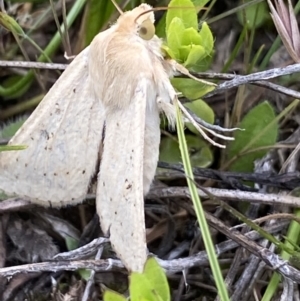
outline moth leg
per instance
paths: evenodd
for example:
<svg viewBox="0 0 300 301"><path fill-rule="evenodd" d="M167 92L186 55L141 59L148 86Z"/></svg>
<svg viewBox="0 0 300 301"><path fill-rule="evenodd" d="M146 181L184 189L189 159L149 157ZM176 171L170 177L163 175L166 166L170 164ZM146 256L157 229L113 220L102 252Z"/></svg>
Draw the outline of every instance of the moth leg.
<svg viewBox="0 0 300 301"><path fill-rule="evenodd" d="M161 97L157 97L157 104L160 112L164 113L168 120L168 122L172 128L174 127L176 118L176 112L175 107L172 103L164 101Z"/></svg>

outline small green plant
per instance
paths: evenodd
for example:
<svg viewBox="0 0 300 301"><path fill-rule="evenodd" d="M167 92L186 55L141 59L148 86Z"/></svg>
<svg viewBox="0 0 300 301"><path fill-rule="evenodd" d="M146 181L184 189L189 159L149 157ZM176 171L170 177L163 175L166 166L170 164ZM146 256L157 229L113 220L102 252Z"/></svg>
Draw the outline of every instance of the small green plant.
<svg viewBox="0 0 300 301"><path fill-rule="evenodd" d="M199 31L197 11L205 5L207 1L173 0L169 3L169 9L166 14L165 23L165 43L163 46L166 56L175 60L189 70L193 71L206 70L212 57L214 46L214 41L212 33L207 24L203 22ZM186 103L185 106L202 119L209 123L213 124L215 117L214 113L207 103L202 100L201 97L214 89L214 86L205 82L200 82L190 78L183 78L178 77L171 79L171 81L176 90L189 99L194 101ZM210 149L210 145L202 138L198 130L192 125L188 123L186 125L193 134L186 137L190 153L193 158L192 161L193 166L202 167L208 167L211 163L213 159L213 155ZM176 163L181 161L178 140L174 137L163 137L161 147L160 160L172 163Z"/></svg>
<svg viewBox="0 0 300 301"><path fill-rule="evenodd" d="M167 43L165 50L169 56L182 64L186 67L193 70L202 64L205 59L211 57L214 45L213 36L206 22L203 22L200 31L198 29L198 22L197 11L192 1L188 0L172 0L168 7L177 9L169 9L166 16L166 37Z"/></svg>
<svg viewBox="0 0 300 301"><path fill-rule="evenodd" d="M161 268L154 257L148 259L145 265L143 273L139 273L135 272L131 273L129 277L129 285L130 301L170 301L170 291L166 275L162 268ZM105 290L103 301L127 301L127 298L120 294L114 291L110 290Z"/></svg>
<svg viewBox="0 0 300 301"><path fill-rule="evenodd" d="M211 31L206 22L203 22L199 31L197 12L196 8L191 0L172 0L169 4L169 9L166 15L166 26L165 28L166 42L162 49L166 52L166 55L175 60L191 71L202 71L207 69L212 58L214 46L214 39ZM213 85L210 85L190 79L182 78L174 78L172 81L173 86L185 96L191 99L197 99L214 89Z"/></svg>

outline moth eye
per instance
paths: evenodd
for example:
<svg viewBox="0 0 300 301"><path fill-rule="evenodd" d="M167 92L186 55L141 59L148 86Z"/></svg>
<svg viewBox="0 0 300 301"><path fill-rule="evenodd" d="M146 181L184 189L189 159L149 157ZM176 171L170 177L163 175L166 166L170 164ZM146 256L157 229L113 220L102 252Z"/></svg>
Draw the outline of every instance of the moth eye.
<svg viewBox="0 0 300 301"><path fill-rule="evenodd" d="M152 23L150 19L148 19L141 23L141 24L138 32L140 37L145 40L149 40L152 39L155 34L155 27L153 23Z"/></svg>

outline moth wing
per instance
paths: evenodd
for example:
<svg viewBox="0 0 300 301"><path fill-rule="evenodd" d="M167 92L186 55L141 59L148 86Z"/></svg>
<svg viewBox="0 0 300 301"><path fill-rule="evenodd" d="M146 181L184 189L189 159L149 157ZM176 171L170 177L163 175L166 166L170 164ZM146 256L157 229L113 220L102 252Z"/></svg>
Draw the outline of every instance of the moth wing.
<svg viewBox="0 0 300 301"><path fill-rule="evenodd" d="M86 194L91 178L94 174L98 159L99 148L101 143L104 120L104 112L101 101L96 98L92 89L88 69L89 47L79 54L63 73L28 119L11 140L9 144L14 145L26 145L27 149L19 151L0 152L0 190L9 195L17 195L23 197L29 197L32 201L45 205L59 206L82 201Z"/></svg>
<svg viewBox="0 0 300 301"><path fill-rule="evenodd" d="M103 146L103 151L98 178L97 195L96 202L102 230L110 235L110 239L112 246L128 270L142 272L147 256L147 248L145 238L145 225L144 210L143 187L143 163L144 149L145 119L147 98L147 93L151 93L147 87L149 86L146 79L143 79L138 82L133 98L127 108L108 110L106 113L106 121L105 136Z"/></svg>

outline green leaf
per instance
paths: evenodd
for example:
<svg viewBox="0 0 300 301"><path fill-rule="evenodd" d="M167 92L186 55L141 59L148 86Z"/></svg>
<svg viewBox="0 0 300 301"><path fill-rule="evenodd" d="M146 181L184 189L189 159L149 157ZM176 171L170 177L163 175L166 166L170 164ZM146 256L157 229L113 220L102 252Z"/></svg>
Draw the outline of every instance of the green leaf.
<svg viewBox="0 0 300 301"><path fill-rule="evenodd" d="M234 135L235 139L229 144L228 153L228 159L232 159L233 157L238 156L243 152L260 147L266 146L270 146L276 143L278 132L278 125L277 121L273 126L266 127L276 118L273 107L266 101L251 109L241 122L238 127L244 129L244 131L236 131ZM255 160L263 157L267 152L267 150L261 150L245 154L238 159L230 166L230 170L235 171L252 172L254 167L254 162Z"/></svg>
<svg viewBox="0 0 300 301"><path fill-rule="evenodd" d="M269 11L266 2L261 2L247 7L243 10L239 10L237 13L238 20L242 26L245 22L244 19L244 15L246 15L246 18L247 26L249 29L261 27L269 17ZM248 0L241 3L252 1L253 0Z"/></svg>
<svg viewBox="0 0 300 301"><path fill-rule="evenodd" d="M0 137L6 139L8 139L15 135L15 134L17 131L23 124L27 118L27 117L23 116L25 117L20 118L17 120L13 122L7 124L3 126L3 127L0 131Z"/></svg>
<svg viewBox="0 0 300 301"><path fill-rule="evenodd" d="M192 45L191 47L191 45L187 46L180 46L179 51L180 53L179 58L180 56L180 61L185 62L187 59L191 50Z"/></svg>
<svg viewBox="0 0 300 301"><path fill-rule="evenodd" d="M87 2L85 9L84 16L84 28L85 38L84 45L85 47L89 45L93 39L107 22L112 15L116 9L112 2L108 1L91 0ZM117 3L120 4L120 0L116 0Z"/></svg>
<svg viewBox="0 0 300 301"><path fill-rule="evenodd" d="M162 18L161 17L156 27L156 35L161 38L165 38L166 34L166 14L168 13L165 13ZM210 0L192 0L193 3L196 8L196 10L197 12L201 10Z"/></svg>
<svg viewBox="0 0 300 301"><path fill-rule="evenodd" d="M204 95L213 90L214 90L214 87L194 80L193 79L179 78L172 78L171 81L172 85L186 97L189 99L193 100L200 98Z"/></svg>
<svg viewBox="0 0 300 301"><path fill-rule="evenodd" d="M180 55L179 48L181 45L182 36L185 29L181 19L177 17L176 17L171 21L167 35L167 39L168 47L170 48L176 59L180 59Z"/></svg>
<svg viewBox="0 0 300 301"><path fill-rule="evenodd" d="M194 113L200 118L205 121L213 125L215 117L214 111L211 108L206 102L201 99L199 99L194 101L190 102L184 104L184 106L191 110ZM199 132L191 123L187 122L185 123L189 130L199 136Z"/></svg>
<svg viewBox="0 0 300 301"><path fill-rule="evenodd" d="M110 290L106 290L104 293L103 298L104 301L127 301L127 299L122 295L116 292Z"/></svg>
<svg viewBox="0 0 300 301"><path fill-rule="evenodd" d="M203 22L200 32L199 31L200 42L199 44L203 46L207 55L210 55L212 52L214 48L214 39L211 31L209 27L206 22Z"/></svg>
<svg viewBox="0 0 300 301"><path fill-rule="evenodd" d="M134 272L132 272L129 278L130 280L129 290L130 294L131 301L139 301L143 300L148 301L159 301L159 299L154 291L152 286L148 279L147 279L146 275Z"/></svg>
<svg viewBox="0 0 300 301"><path fill-rule="evenodd" d="M166 12L160 19L155 27L156 27L155 30L155 34L159 37L165 39L166 35L167 37L166 24Z"/></svg>
<svg viewBox="0 0 300 301"><path fill-rule="evenodd" d="M168 8L169 7L180 7L175 9L170 9L167 11L166 20L166 32L168 36L168 33L170 24L173 19L173 18L177 17L181 19L183 23L185 28L189 28L191 27L197 30L198 28L198 23L196 11L192 1L188 0L172 0L169 4ZM191 9L188 8L191 7Z"/></svg>
<svg viewBox="0 0 300 301"><path fill-rule="evenodd" d="M207 70L211 64L213 60L213 56L212 54L208 56L207 55L199 61L194 65L190 67L189 68L190 71L199 72L203 72Z"/></svg>
<svg viewBox="0 0 300 301"><path fill-rule="evenodd" d="M193 3L195 7L199 7L202 8L211 0L192 0Z"/></svg>
<svg viewBox="0 0 300 301"><path fill-rule="evenodd" d="M0 25L1 25L7 30L13 33L21 36L25 36L25 34L23 30L19 24L11 17L7 14L3 12L0 11Z"/></svg>
<svg viewBox="0 0 300 301"><path fill-rule="evenodd" d="M14 86L19 82L22 80L23 76L19 75L13 75L2 81L2 86L9 89L9 88ZM17 98L21 96L26 92L27 92L30 87L31 83L25 83L21 88L16 90L15 92L10 94L10 95L5 97L6 100Z"/></svg>
<svg viewBox="0 0 300 301"><path fill-rule="evenodd" d="M73 238L74 237L67 236L65 239L66 244L67 248L68 251L75 250L77 247L78 249L79 242L78 240Z"/></svg>
<svg viewBox="0 0 300 301"><path fill-rule="evenodd" d="M198 45L191 45L190 48L187 59L184 62L184 66L188 67L187 68L195 65L200 61L206 56L205 51L205 50L202 46ZM184 47L188 47L190 46L186 46ZM183 47L179 48L182 49Z"/></svg>
<svg viewBox="0 0 300 301"><path fill-rule="evenodd" d="M213 160L213 156L209 146L203 139L198 136L190 135L185 135L188 148L189 157L193 167L200 167L204 168L210 166ZM174 139L170 137L164 137L161 142L160 149L160 155L159 160L170 163L177 163L182 162L182 160L178 142Z"/></svg>
<svg viewBox="0 0 300 301"><path fill-rule="evenodd" d="M77 271L80 276L83 280L88 281L91 275L91 270L87 269L78 269Z"/></svg>
<svg viewBox="0 0 300 301"><path fill-rule="evenodd" d="M163 54L164 52L164 57L169 57L173 59L176 59L176 61L180 59L176 58L175 54L173 52L167 45L163 44L162 43L161 50Z"/></svg>
<svg viewBox="0 0 300 301"><path fill-rule="evenodd" d="M181 45L185 46L192 45L201 45L201 38L197 30L193 28L186 28L183 32L182 41Z"/></svg>
<svg viewBox="0 0 300 301"><path fill-rule="evenodd" d="M157 262L155 258L153 257L148 259L145 265L144 272L145 275L155 291L160 298L164 301L169 301L170 299L170 292L168 283L166 275L164 271Z"/></svg>
<svg viewBox="0 0 300 301"><path fill-rule="evenodd" d="M97 33L98 34L105 21L106 21L105 16L105 12L109 9L113 12L113 7L114 6L110 5L110 1L106 1L90 0L89 2L88 0L85 10L84 17L85 37L85 41L84 45L85 47L91 43L91 42Z"/></svg>

